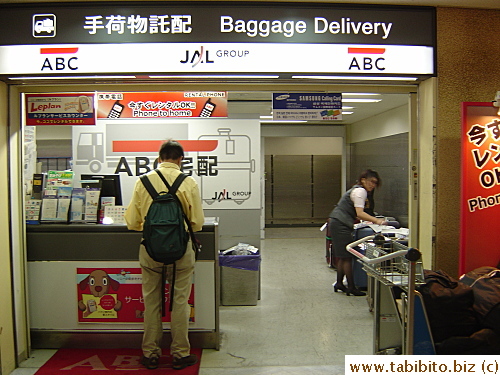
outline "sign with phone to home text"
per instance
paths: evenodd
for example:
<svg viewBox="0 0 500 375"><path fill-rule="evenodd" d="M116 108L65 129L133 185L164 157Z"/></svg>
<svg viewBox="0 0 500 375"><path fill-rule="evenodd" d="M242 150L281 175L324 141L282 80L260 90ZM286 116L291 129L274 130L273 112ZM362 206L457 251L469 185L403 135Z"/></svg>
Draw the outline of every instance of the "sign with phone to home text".
<svg viewBox="0 0 500 375"><path fill-rule="evenodd" d="M498 108L494 107L491 102L474 102L470 103L462 103L462 154L460 244L460 274L464 273L483 266L496 266L500 260L498 245L500 241L500 232L493 227L496 223L500 214L500 117L497 113Z"/></svg>
<svg viewBox="0 0 500 375"><path fill-rule="evenodd" d="M106 118L111 119L126 119L141 118L145 119L170 118L194 118L227 117L227 92L222 92L122 92L118 93L97 93L98 107L98 118L102 119Z"/></svg>
<svg viewBox="0 0 500 375"><path fill-rule="evenodd" d="M94 93L53 93L49 94L25 94L25 103L26 125L30 126L47 125L95 125L96 123L94 104Z"/></svg>

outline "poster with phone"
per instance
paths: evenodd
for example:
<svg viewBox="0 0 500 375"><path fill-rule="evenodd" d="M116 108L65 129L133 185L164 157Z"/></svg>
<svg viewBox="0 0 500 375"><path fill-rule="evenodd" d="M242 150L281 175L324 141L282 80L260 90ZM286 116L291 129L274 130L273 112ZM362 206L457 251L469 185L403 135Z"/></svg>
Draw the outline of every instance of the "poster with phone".
<svg viewBox="0 0 500 375"><path fill-rule="evenodd" d="M25 109L26 125L30 126L53 125L96 125L95 98L95 93L51 93L49 94L25 94Z"/></svg>
<svg viewBox="0 0 500 375"><path fill-rule="evenodd" d="M491 228L496 224L500 215L500 117L497 108L490 102L467 102L462 104L462 146L461 187L460 249L459 275L483 266L496 266L500 259L497 245L500 241L500 231Z"/></svg>
<svg viewBox="0 0 500 375"><path fill-rule="evenodd" d="M100 119L106 118L111 119L129 119L140 118L144 119L167 118L196 118L227 117L227 92L117 92L113 93L97 93L98 106L97 117Z"/></svg>
<svg viewBox="0 0 500 375"><path fill-rule="evenodd" d="M98 322L113 323L141 323L144 318L144 303L142 295L142 277L140 268L77 268L77 301L76 310L78 314L78 323L94 323ZM162 319L163 322L170 322L171 316L168 308L170 301L169 284L165 283L165 297L164 302L166 307L165 315ZM190 322L195 322L194 297L194 284L192 284L191 293L188 302L190 306Z"/></svg>

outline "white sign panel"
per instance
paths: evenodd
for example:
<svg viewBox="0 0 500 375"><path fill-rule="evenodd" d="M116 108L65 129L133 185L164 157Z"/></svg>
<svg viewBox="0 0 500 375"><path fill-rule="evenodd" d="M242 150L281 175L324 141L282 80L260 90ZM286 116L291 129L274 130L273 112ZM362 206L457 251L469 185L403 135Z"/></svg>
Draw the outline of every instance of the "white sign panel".
<svg viewBox="0 0 500 375"><path fill-rule="evenodd" d="M0 46L0 74L47 74L60 73L71 74L94 73L145 73L149 72L188 73L234 73L238 72L255 73L279 72L288 73L302 72L315 73L382 74L434 74L433 48L425 46L333 44L261 43L152 43L137 44L120 44L35 45Z"/></svg>
<svg viewBox="0 0 500 375"><path fill-rule="evenodd" d="M189 141L191 146L198 141L202 145L210 144L214 147L186 152L183 171L196 179L200 187L204 208L217 209L260 209L260 122L256 119L200 119L154 120L135 119L127 120L116 120L100 119L95 127L73 126L73 168L77 185L80 174L120 174L124 206L129 204L135 182L141 174L146 173L154 168L158 152L143 152L132 146L131 151L114 151L113 146L122 141L142 142L164 140L172 138L180 142Z"/></svg>

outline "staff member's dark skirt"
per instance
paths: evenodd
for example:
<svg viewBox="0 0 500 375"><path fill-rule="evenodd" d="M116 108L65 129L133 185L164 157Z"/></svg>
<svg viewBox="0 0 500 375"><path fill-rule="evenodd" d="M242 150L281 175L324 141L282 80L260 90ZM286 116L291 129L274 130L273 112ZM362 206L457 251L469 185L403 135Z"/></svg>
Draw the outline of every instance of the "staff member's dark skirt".
<svg viewBox="0 0 500 375"><path fill-rule="evenodd" d="M338 220L333 217L330 221L330 231L334 252L334 256L340 258L354 258L354 255L350 253L346 250L346 246L354 241L352 233L353 229L344 224Z"/></svg>

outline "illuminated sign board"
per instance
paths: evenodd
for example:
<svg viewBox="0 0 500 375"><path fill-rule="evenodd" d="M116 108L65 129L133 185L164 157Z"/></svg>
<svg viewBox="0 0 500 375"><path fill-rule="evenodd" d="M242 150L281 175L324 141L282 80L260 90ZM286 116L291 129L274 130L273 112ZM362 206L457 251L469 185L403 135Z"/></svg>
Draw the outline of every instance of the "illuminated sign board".
<svg viewBox="0 0 500 375"><path fill-rule="evenodd" d="M157 5L127 4L126 6L77 4L53 4L28 8L12 5L0 7L0 75L28 74L151 73L226 73L237 72L260 73L325 73L385 75L390 74L412 74L435 75L435 9L428 7L385 7L344 5L256 4L233 4L229 7L219 4L200 5L191 8L181 4Z"/></svg>
<svg viewBox="0 0 500 375"><path fill-rule="evenodd" d="M499 253L496 245L500 240L500 232L490 225L496 223L500 214L500 117L497 113L498 109L490 102L462 103L462 150L461 183L460 253L460 274L464 273L485 265L496 265L499 260Z"/></svg>

